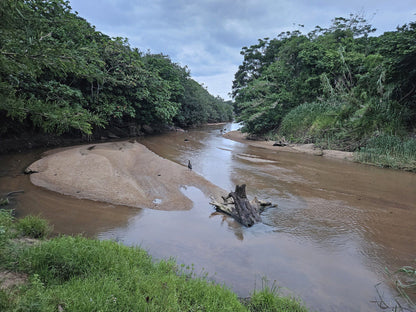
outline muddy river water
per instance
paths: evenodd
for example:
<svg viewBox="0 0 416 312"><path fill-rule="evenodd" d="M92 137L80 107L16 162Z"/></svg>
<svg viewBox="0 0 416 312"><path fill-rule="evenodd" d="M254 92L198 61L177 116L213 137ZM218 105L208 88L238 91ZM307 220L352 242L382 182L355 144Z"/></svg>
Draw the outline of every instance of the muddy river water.
<svg viewBox="0 0 416 312"><path fill-rule="evenodd" d="M19 189L26 191L16 196L11 203L17 215L40 214L53 224L56 233L81 233L101 239L112 239L124 244L141 246L156 258L175 258L178 263L193 265L196 273L208 273L209 278L229 286L240 296L248 296L255 287L260 288L265 279L270 283L283 288L282 292L301 298L310 310L329 311L379 311L379 294L388 304L395 305L394 277L386 273L386 268L393 272L403 265L413 264L416 257L416 174L378 168L341 160L333 160L311 155L276 151L254 147L223 138L219 129L233 130L235 125L212 126L184 133L178 132L142 138L140 142L161 156L184 165L191 159L194 171L227 191L233 190L236 184L246 183L248 196L268 200L278 205L263 212L263 222L250 228L244 228L229 218L215 212L207 197L198 188L183 186L181 191L195 203L193 209L186 211L162 211L134 208L78 199L57 194L32 185L28 176L21 174L22 169L41 156L42 150L12 155L0 155L0 194Z"/></svg>

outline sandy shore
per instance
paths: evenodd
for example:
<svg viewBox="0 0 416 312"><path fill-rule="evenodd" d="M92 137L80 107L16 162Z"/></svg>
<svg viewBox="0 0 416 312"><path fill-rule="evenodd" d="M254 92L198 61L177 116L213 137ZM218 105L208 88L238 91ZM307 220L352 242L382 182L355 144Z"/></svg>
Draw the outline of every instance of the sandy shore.
<svg viewBox="0 0 416 312"><path fill-rule="evenodd" d="M193 202L180 191L181 187L193 186L198 188L207 196L216 199L228 192L216 186L197 174L188 169L185 163L183 166L158 156L143 145L136 142L125 141L99 144L85 145L53 151L31 165L27 169L33 172L30 177L32 183L50 190L79 198L101 201L116 204L142 208L150 208L164 210L187 210L192 208Z"/></svg>
<svg viewBox="0 0 416 312"><path fill-rule="evenodd" d="M314 147L314 144L290 144L287 146L273 146L274 141L262 141L250 140L246 139L246 134L244 134L239 131L231 131L224 134L224 137L238 142L243 143L250 145L274 150L278 150L290 152L297 152L326 157L339 159L343 159L353 161L353 153L349 152L333 150L323 150Z"/></svg>

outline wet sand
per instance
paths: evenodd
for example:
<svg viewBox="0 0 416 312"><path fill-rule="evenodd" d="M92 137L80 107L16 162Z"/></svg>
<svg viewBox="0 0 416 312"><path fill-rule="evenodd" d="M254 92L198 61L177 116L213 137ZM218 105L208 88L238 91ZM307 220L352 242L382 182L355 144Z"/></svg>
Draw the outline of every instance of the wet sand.
<svg viewBox="0 0 416 312"><path fill-rule="evenodd" d="M217 199L226 192L187 168L187 164L181 165L163 158L152 152L143 145L136 142L126 141L77 146L72 148L60 149L50 152L27 168L32 172L30 179L33 184L62 194L69 195L79 198L106 202L114 204L142 208L149 208L161 210L188 210L192 208L193 202L184 195L181 189L190 186L197 187L207 196Z"/></svg>
<svg viewBox="0 0 416 312"><path fill-rule="evenodd" d="M286 146L273 146L274 141L264 141L250 140L246 138L247 135L239 131L231 131L224 134L224 137L238 142L247 144L253 146L265 148L275 150L290 152L297 152L304 153L317 156L321 156L330 158L343 159L353 161L353 153L351 152L332 150L322 150L318 148L315 148L314 144L290 144Z"/></svg>

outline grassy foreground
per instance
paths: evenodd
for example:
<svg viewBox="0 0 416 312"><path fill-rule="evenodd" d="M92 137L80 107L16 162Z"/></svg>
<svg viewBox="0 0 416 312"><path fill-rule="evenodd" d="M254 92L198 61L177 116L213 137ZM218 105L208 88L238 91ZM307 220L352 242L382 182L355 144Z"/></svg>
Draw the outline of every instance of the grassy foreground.
<svg viewBox="0 0 416 312"><path fill-rule="evenodd" d="M0 272L9 271L24 276L26 281L18 286L0 288L0 311L308 311L300 303L291 298L280 297L274 288L265 287L261 290L253 292L251 298L240 301L236 294L225 287L209 281L204 277L199 277L188 268L177 265L173 260L154 261L144 250L134 247L127 247L111 241L102 241L80 237L63 236L47 240L45 238L50 230L47 222L36 217L28 217L15 222L10 211L2 209L0 213ZM29 245L16 238L29 235L41 239L39 242Z"/></svg>

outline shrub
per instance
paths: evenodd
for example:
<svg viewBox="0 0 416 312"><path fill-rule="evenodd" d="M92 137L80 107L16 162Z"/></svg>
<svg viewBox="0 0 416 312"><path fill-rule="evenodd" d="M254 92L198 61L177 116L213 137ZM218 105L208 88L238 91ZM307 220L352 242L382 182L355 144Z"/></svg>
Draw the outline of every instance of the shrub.
<svg viewBox="0 0 416 312"><path fill-rule="evenodd" d="M300 142L307 142L311 141L313 137L320 133L323 130L331 126L334 118L330 113L333 108L327 102L315 102L311 103L305 103L298 106L291 110L283 119L279 130L280 134L284 136L288 139Z"/></svg>
<svg viewBox="0 0 416 312"><path fill-rule="evenodd" d="M41 218L37 216L33 216L29 215L19 220L16 225L16 228L20 235L38 239L46 238L50 233L52 229L47 220Z"/></svg>

